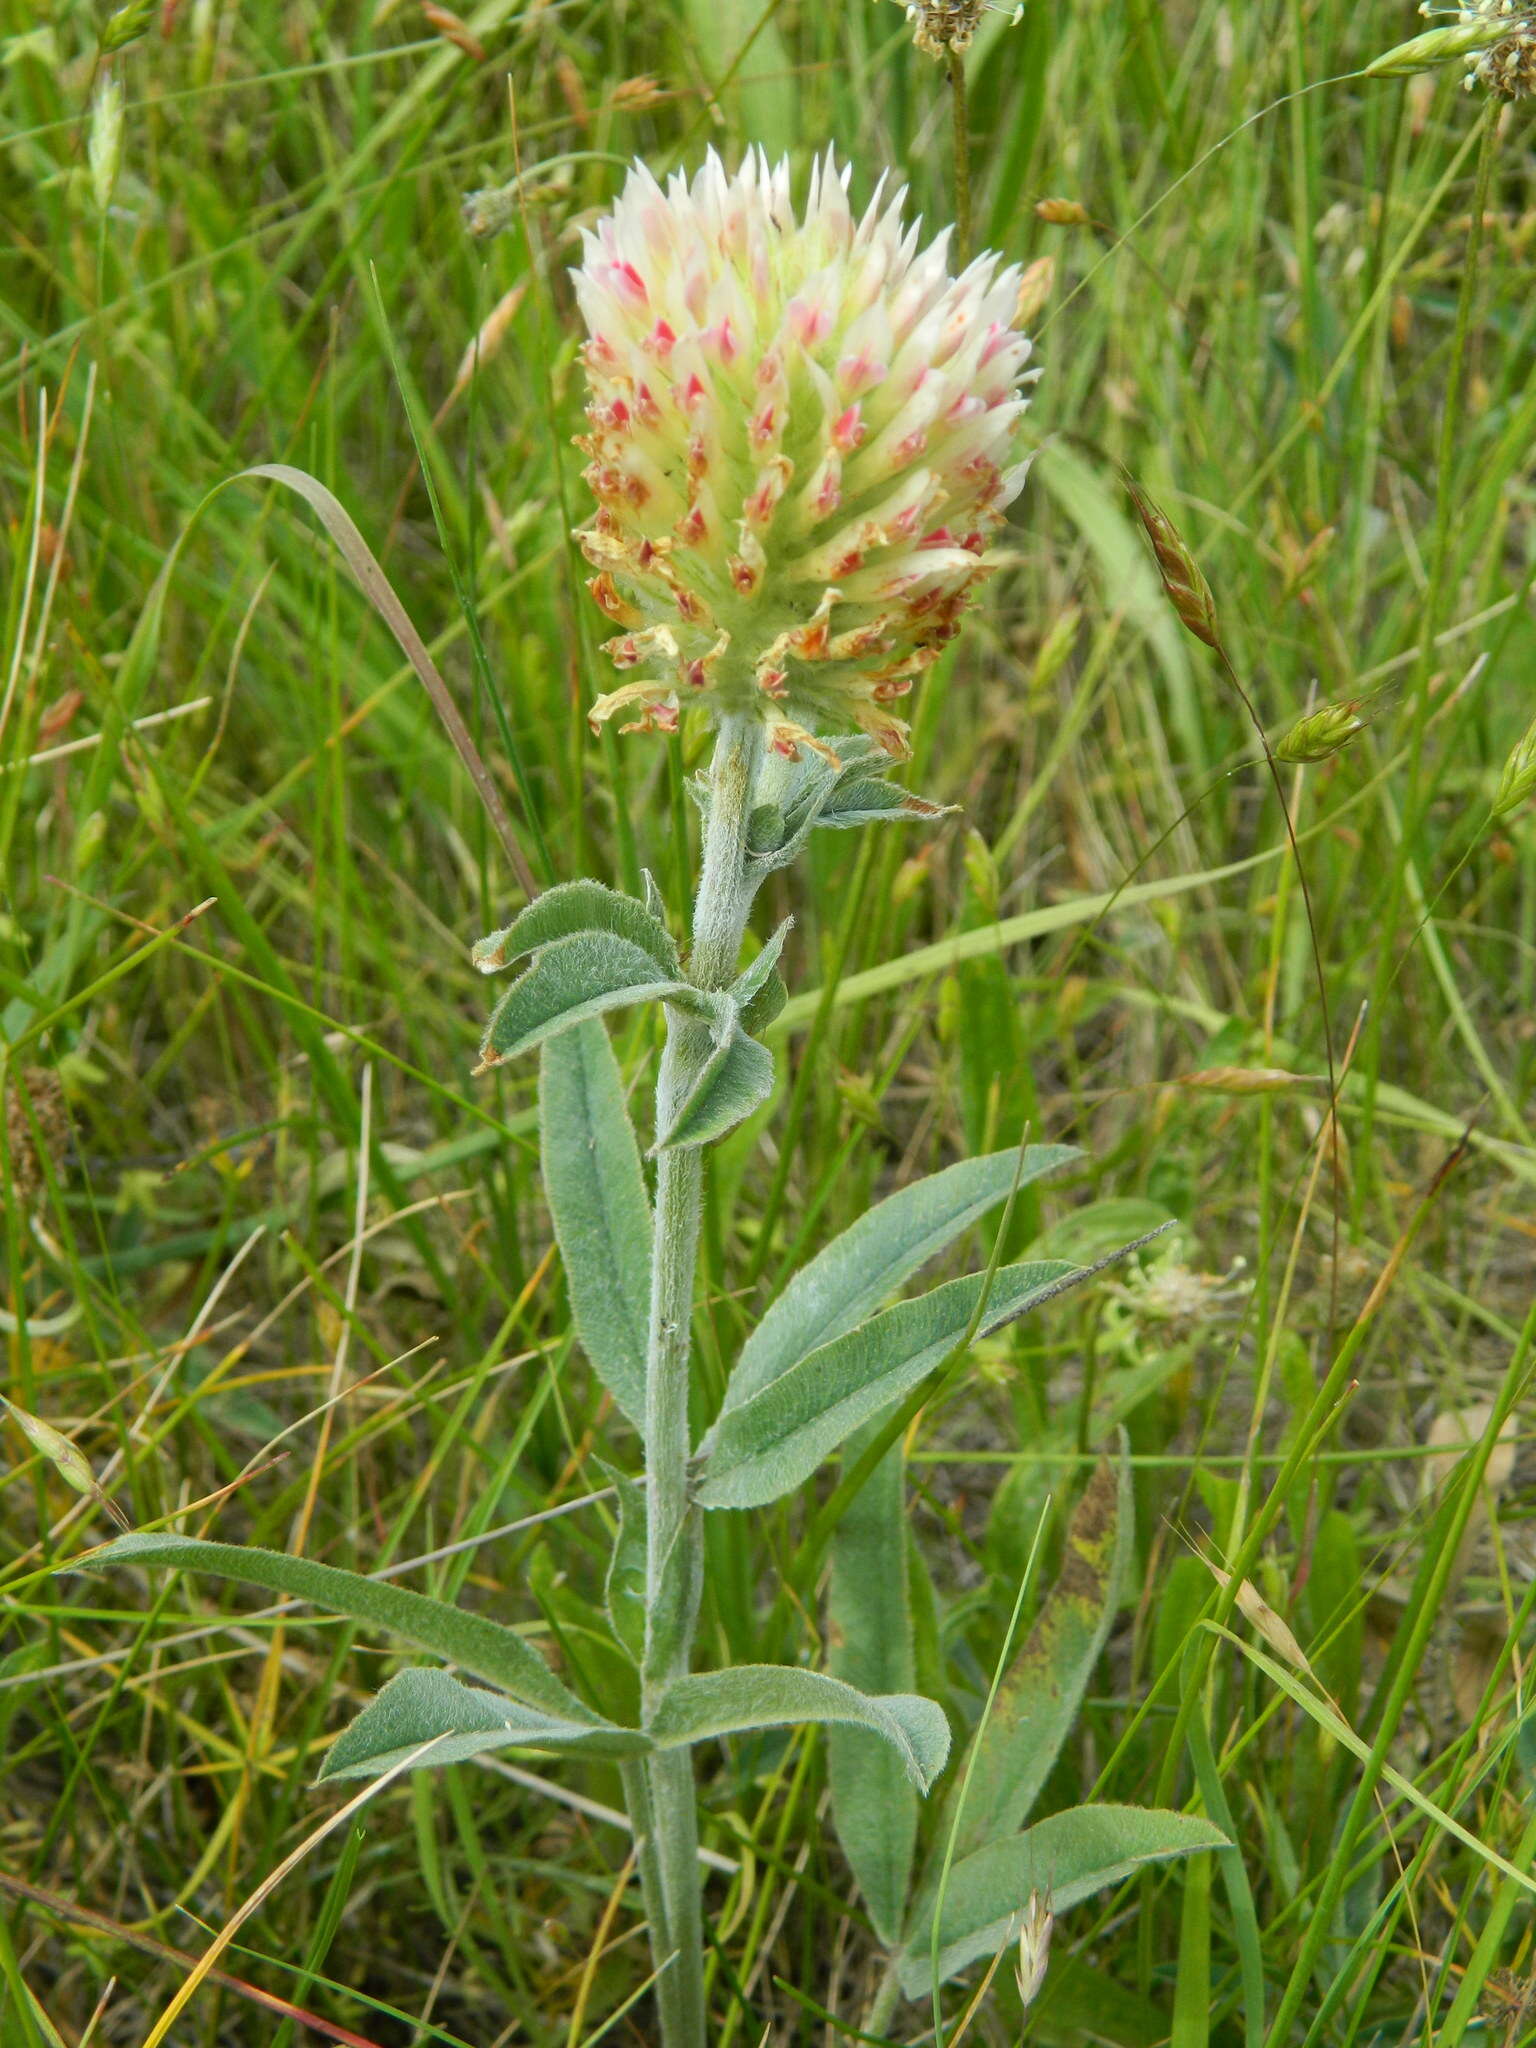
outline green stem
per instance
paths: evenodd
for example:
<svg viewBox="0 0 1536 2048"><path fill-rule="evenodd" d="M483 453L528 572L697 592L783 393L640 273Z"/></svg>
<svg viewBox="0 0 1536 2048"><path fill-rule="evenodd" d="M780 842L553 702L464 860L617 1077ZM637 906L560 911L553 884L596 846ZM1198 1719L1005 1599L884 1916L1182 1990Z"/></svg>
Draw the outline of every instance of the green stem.
<svg viewBox="0 0 1536 2048"><path fill-rule="evenodd" d="M1490 204L1499 146L1499 105L1491 101L1486 105L1441 418L1437 463L1436 513L1428 579L1421 611L1417 659L1413 673L1408 778L1396 859L1392 865L1371 1001L1371 1055L1362 1061L1364 1100L1358 1151L1367 1168L1357 1176L1356 1205L1361 1210L1371 1183L1377 1083L1381 1065L1381 1044L1388 1017L1387 998L1402 964L1396 940L1410 861L1414 859L1427 808L1425 760L1436 642L1452 564L1463 406L1486 214Z"/></svg>
<svg viewBox="0 0 1536 2048"><path fill-rule="evenodd" d="M971 236L970 147L967 94L963 56L952 46L947 49L947 65L952 97L954 164L954 195L955 249L957 268L962 269L969 263Z"/></svg>
<svg viewBox="0 0 1536 2048"><path fill-rule="evenodd" d="M702 1150L696 1147L663 1151L658 1164L645 1426L647 1494L646 1645L642 1682L644 1712L652 1713L672 1682L688 1672L703 1558L701 1516L689 1500L689 1352L703 1172ZM649 1824L656 1847L649 1880L642 1860L642 1883L651 1924L663 2048L702 2048L704 2037L703 1947L695 1783L691 1755L685 1750L653 1757L645 1767ZM722 988L734 977L754 887L746 865L748 823L763 743L763 727L754 720L721 720L710 776L710 801L694 920L690 978L705 988ZM657 1087L657 1128L666 1130L712 1045L707 1027L670 1010Z"/></svg>

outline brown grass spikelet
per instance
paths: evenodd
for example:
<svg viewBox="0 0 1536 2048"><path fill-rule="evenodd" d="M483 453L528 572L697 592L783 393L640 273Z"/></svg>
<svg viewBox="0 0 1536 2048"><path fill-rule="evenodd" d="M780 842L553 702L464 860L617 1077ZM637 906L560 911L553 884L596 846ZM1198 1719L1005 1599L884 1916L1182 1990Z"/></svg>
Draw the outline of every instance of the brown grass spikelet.
<svg viewBox="0 0 1536 2048"><path fill-rule="evenodd" d="M478 64L488 61L488 51L457 14L431 0L422 0L422 14L427 24L436 34L452 44Z"/></svg>
<svg viewBox="0 0 1536 2048"><path fill-rule="evenodd" d="M644 111L662 103L668 96L659 81L652 74L640 74L620 81L614 88L607 103L611 110L629 113Z"/></svg>
<svg viewBox="0 0 1536 2048"><path fill-rule="evenodd" d="M1166 514L1152 501L1128 473L1123 479L1150 541L1166 593L1183 625L1196 637L1213 649L1220 648L1220 639L1213 595L1190 549Z"/></svg>
<svg viewBox="0 0 1536 2048"><path fill-rule="evenodd" d="M1091 217L1079 201L1063 197L1047 197L1037 202L1034 209L1037 218L1048 224L1060 226L1079 226L1091 224Z"/></svg>

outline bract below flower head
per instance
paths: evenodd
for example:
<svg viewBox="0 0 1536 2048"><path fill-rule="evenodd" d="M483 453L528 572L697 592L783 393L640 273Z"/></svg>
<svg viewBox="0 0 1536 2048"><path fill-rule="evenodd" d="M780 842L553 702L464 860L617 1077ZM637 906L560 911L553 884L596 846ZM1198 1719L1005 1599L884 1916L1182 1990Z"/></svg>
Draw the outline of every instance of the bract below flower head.
<svg viewBox="0 0 1536 2048"><path fill-rule="evenodd" d="M1012 327L1020 274L987 254L953 278L946 267L947 230L920 253L918 226L902 228L902 193L853 215L848 174L829 154L814 168L802 216L792 206L789 167L756 152L730 177L712 152L691 180L677 173L664 188L636 164L615 207L587 234L575 284L587 327L588 431L578 439L599 510L577 536L592 568L591 595L621 631L605 645L616 667L639 673L592 706L594 724L625 708L637 714L625 730L675 727L680 705L699 698L716 714L759 717L779 751L793 754L815 734L866 730L893 754L904 751L906 727L890 708L952 638L968 594L997 564L988 549L1024 476L1016 440L1030 343Z"/></svg>

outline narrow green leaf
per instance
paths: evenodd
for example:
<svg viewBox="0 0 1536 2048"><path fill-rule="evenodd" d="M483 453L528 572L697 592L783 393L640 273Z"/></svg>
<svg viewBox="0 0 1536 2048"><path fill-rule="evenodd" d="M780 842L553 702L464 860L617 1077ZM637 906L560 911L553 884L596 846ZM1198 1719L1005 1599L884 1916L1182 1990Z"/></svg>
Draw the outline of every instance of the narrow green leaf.
<svg viewBox="0 0 1536 2048"><path fill-rule="evenodd" d="M908 1579L903 1454L899 1443L888 1452L844 1514L830 1547L829 1660L832 1675L866 1693L910 1692L915 1682L915 1654ZM898 1945L905 1915L919 1816L917 1798L898 1761L888 1748L870 1743L853 1730L835 1726L828 1734L828 1769L836 1831L878 1935L890 1949ZM850 1454L858 1450L862 1432L850 1444Z"/></svg>
<svg viewBox="0 0 1536 2048"><path fill-rule="evenodd" d="M570 1750L616 1758L647 1753L651 1744L637 1731L591 1725L532 1710L498 1693L464 1685L441 1669L413 1668L397 1673L331 1746L320 1768L318 1782L380 1776L426 1742L435 1743L415 1767L436 1768L509 1747Z"/></svg>
<svg viewBox="0 0 1536 2048"><path fill-rule="evenodd" d="M663 973L649 952L625 938L610 933L580 932L547 945L494 1009L482 1046L482 1067L492 1067L588 1019L634 1003L659 1000L705 1016L717 1016L722 999Z"/></svg>
<svg viewBox="0 0 1536 2048"><path fill-rule="evenodd" d="M870 1209L793 1277L747 1340L730 1378L724 1410L738 1407L811 1351L850 1331L880 1308L908 1278L1008 1196L1016 1180L1021 1187L1082 1157L1077 1147L1029 1146L1021 1159L1017 1148L962 1162L909 1185Z"/></svg>
<svg viewBox="0 0 1536 2048"><path fill-rule="evenodd" d="M944 1362L966 1336L986 1289L987 1275L977 1274L952 1282L914 1300L899 1303L866 1324L804 1356L742 1404L723 1412L705 1443L696 1497L705 1507L751 1507L777 1499L802 1484L846 1436ZM1087 1277L1082 1269L1059 1262L1027 1263L1002 1268L994 1275L976 1336L988 1334Z"/></svg>
<svg viewBox="0 0 1536 2048"><path fill-rule="evenodd" d="M1195 1865L1186 1876L1181 1908L1177 1968L1169 2048L1209 2048L1210 2036L1212 1978L1211 1963L1211 1872L1209 1864Z"/></svg>
<svg viewBox="0 0 1536 2048"><path fill-rule="evenodd" d="M539 1108L544 1182L565 1270L576 1332L593 1367L626 1416L639 1428L644 1420L652 1245L652 1223L638 1146L626 1107L622 1079L602 1022L592 1019L547 1041L542 1048Z"/></svg>
<svg viewBox="0 0 1536 2048"><path fill-rule="evenodd" d="M1133 1514L1129 1465L1122 1459L1118 1473L1106 1459L1097 1465L1069 1526L1061 1572L996 1696L991 1715L979 1730L953 1853L956 1862L987 1844L1014 1835L1028 1815L1072 1725L1112 1620L1130 1558ZM938 1834L946 1842L953 1813L946 1812Z"/></svg>
<svg viewBox="0 0 1536 2048"><path fill-rule="evenodd" d="M714 1141L741 1122L769 1098L774 1084L774 1056L760 1043L736 1028L728 1039L714 1047L667 1130L658 1137L656 1151L694 1147Z"/></svg>
<svg viewBox="0 0 1536 2048"><path fill-rule="evenodd" d="M925 1792L942 1769L948 1753L950 1731L941 1707L915 1695L869 1696L829 1676L792 1667L744 1666L729 1670L680 1678L667 1689L645 1730L660 1749L680 1747L769 1727L805 1724L841 1724L878 1734L896 1750L912 1783Z"/></svg>
<svg viewBox="0 0 1536 2048"><path fill-rule="evenodd" d="M267 1588L376 1628L418 1648L427 1650L498 1686L518 1702L591 1727L608 1725L571 1692L518 1633L485 1617L381 1581L286 1554L163 1533L135 1533L91 1552L79 1562L92 1568L128 1564L198 1571Z"/></svg>
<svg viewBox="0 0 1536 2048"><path fill-rule="evenodd" d="M1113 1805L1070 1808L1005 1841L994 1843L954 1864L950 1870L939 1925L939 1982L947 1981L972 1962L996 1954L1017 1937L1019 1918L1032 1892L1047 1896L1057 1913L1125 1879L1146 1864L1228 1846L1227 1838L1206 1819L1170 1811ZM932 1988L931 1921L921 1913L899 1961L900 1986L908 1998L920 1998Z"/></svg>
<svg viewBox="0 0 1536 2048"><path fill-rule="evenodd" d="M707 76L712 96L718 92L736 132L751 136L774 158L793 149L797 141L799 97L795 89L794 65L777 20L763 13L754 0L685 0L683 14L692 58Z"/></svg>
<svg viewBox="0 0 1536 2048"><path fill-rule="evenodd" d="M665 978L678 978L680 971L678 949L668 930L649 907L594 880L577 880L552 887L533 899L509 926L483 939L472 948L471 961L484 974L496 973L520 957L579 932L604 932L624 938L648 954Z"/></svg>

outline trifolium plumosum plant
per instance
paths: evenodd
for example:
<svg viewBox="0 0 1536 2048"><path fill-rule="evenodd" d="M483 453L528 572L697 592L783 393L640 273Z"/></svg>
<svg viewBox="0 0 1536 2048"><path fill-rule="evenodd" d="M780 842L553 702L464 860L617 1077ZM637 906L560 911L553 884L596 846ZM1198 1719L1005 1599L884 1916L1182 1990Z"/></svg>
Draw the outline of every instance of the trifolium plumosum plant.
<svg viewBox="0 0 1536 2048"><path fill-rule="evenodd" d="M576 877L546 889L472 951L482 974L513 977L490 1014L477 1073L537 1058L542 1175L580 1347L613 1401L603 1456L614 1525L605 1622L634 1675L631 1711L552 1663L517 1625L516 1595L462 1607L298 1557L160 1533L124 1537L99 1557L238 1577L351 1619L435 1660L399 1670L330 1747L321 1781L380 1780L508 1750L610 1762L622 1787L652 1959L655 2031L666 2048L698 2048L710 2038L708 1865L702 1862L695 1750L781 1727L827 1725L833 1806L850 1885L888 1959L871 2026L978 1963L1018 1950L1020 1986L1044 1974L1051 1916L1146 1864L1224 1845L1222 1832L1198 1815L1088 1803L1025 1825L1074 1716L1117 1604L1131 1543L1126 1471L1102 1463L1067 1530L1067 1569L955 1755L944 1707L915 1690L900 1431L934 1377L1106 1264L1003 1256L1001 1226L1020 1193L1079 1156L1032 1133L894 1189L787 1278L728 1362L723 1397L705 1414L695 1352L701 1217L711 1151L772 1102L780 1061L763 1037L786 1002L793 919L752 934L757 893L824 832L943 827L944 810L892 778L908 747L901 702L940 662L970 600L999 565L1007 514L1022 490L1031 343L1015 324L1021 275L989 253L952 268L948 230L926 241L900 190L862 179L828 152L797 200L790 166L749 150L733 173L715 156L661 184L640 164L585 238L574 287L586 328L584 477L596 506L577 534L615 675L589 709L646 748L680 732L708 751L691 785L701 843L692 905ZM829 1662L699 1668L696 1639L711 1517L759 1518L841 1457L841 1507L830 1545ZM651 1107L637 1128L607 1019L640 1008L662 1034ZM978 1269L909 1295L908 1282L991 1218L991 1253Z"/></svg>

